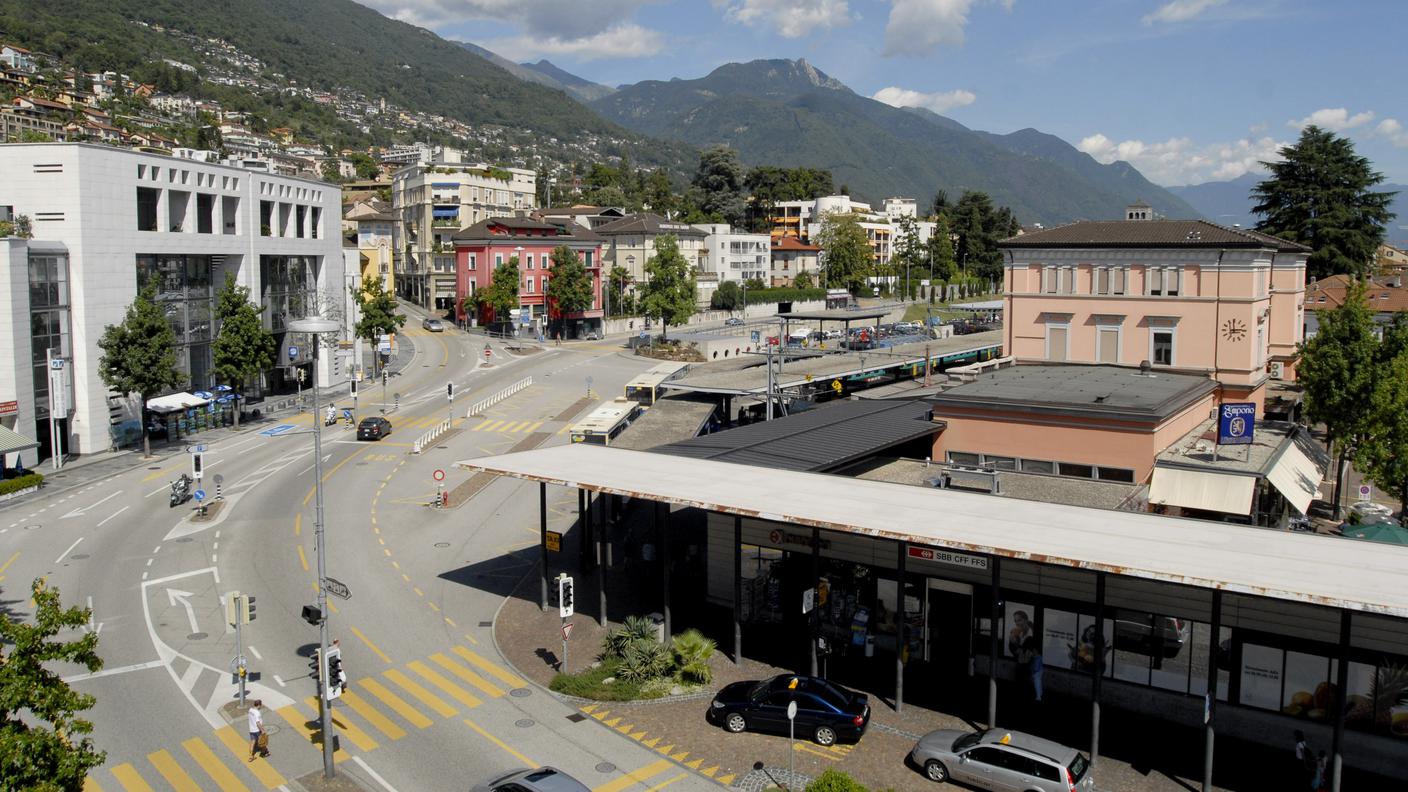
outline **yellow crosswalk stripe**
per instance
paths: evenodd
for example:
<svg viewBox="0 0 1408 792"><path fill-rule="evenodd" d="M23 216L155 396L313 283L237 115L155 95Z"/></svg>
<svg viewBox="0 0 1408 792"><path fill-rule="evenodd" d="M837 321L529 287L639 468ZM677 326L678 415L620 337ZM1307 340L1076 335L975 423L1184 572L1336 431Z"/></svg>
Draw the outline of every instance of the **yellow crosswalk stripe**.
<svg viewBox="0 0 1408 792"><path fill-rule="evenodd" d="M345 690L341 698L344 703L360 716L388 738L395 740L405 736L405 731L375 708L368 702L349 690Z"/></svg>
<svg viewBox="0 0 1408 792"><path fill-rule="evenodd" d="M344 716L339 715L334 704L333 715L333 726L337 733L345 736L362 751L366 752L376 749L378 745L365 731ZM311 708L316 709L319 699L315 696L309 696L304 702Z"/></svg>
<svg viewBox="0 0 1408 792"><path fill-rule="evenodd" d="M112 768L112 772L126 792L154 792L153 788L146 783L130 763L125 763Z"/></svg>
<svg viewBox="0 0 1408 792"><path fill-rule="evenodd" d="M104 792L100 784L90 776L86 776L84 782L84 792Z"/></svg>
<svg viewBox="0 0 1408 792"><path fill-rule="evenodd" d="M412 670L438 688L467 707L471 708L479 706L482 701L424 664L420 661L413 661L407 665Z"/></svg>
<svg viewBox="0 0 1408 792"><path fill-rule="evenodd" d="M493 431L508 433L514 432L521 422L516 421L511 421L513 422L508 422L503 426L495 428Z"/></svg>
<svg viewBox="0 0 1408 792"><path fill-rule="evenodd" d="M498 679L513 688L525 687L527 683L519 677L505 670L500 666L461 646L454 646L452 651L486 673Z"/></svg>
<svg viewBox="0 0 1408 792"><path fill-rule="evenodd" d="M539 420L538 422L534 422L520 429L524 433L530 433L535 431L542 426L543 422Z"/></svg>
<svg viewBox="0 0 1408 792"><path fill-rule="evenodd" d="M431 654L430 659L467 683L478 689L487 695L496 698L504 695L504 691L486 679L461 665L442 653Z"/></svg>
<svg viewBox="0 0 1408 792"><path fill-rule="evenodd" d="M233 727L227 726L218 729L215 733L220 742L224 744L234 757L242 761L247 759L249 752L249 741L236 733ZM254 762L246 764L249 769L267 789L275 789L285 784L285 780L266 759L258 759Z"/></svg>
<svg viewBox="0 0 1408 792"><path fill-rule="evenodd" d="M495 420L490 422L489 426L484 427L484 431L499 431L500 427L507 423L505 420Z"/></svg>
<svg viewBox="0 0 1408 792"><path fill-rule="evenodd" d="M179 765L165 749L147 755L149 760L173 788L177 792L201 792L200 787Z"/></svg>
<svg viewBox="0 0 1408 792"><path fill-rule="evenodd" d="M198 738L191 738L182 743L188 754L192 757L205 773L211 777L223 792L249 792L247 787L242 783L227 766L223 764L203 741Z"/></svg>
<svg viewBox="0 0 1408 792"><path fill-rule="evenodd" d="M593 788L593 792L620 792L637 783L642 783L673 766L669 760L662 759L619 777L611 781Z"/></svg>
<svg viewBox="0 0 1408 792"><path fill-rule="evenodd" d="M358 682L360 687L383 702L402 718L417 728L425 728L431 725L432 721L410 705L375 679L363 679Z"/></svg>
<svg viewBox="0 0 1408 792"><path fill-rule="evenodd" d="M490 424L495 422L491 419L485 419L470 429L472 431L477 432L482 430Z"/></svg>
<svg viewBox="0 0 1408 792"><path fill-rule="evenodd" d="M275 710L279 715L294 728L303 733L310 743L321 746L320 724L316 715L310 716L301 711L295 703ZM339 746L335 746L334 761L343 761L347 755Z"/></svg>
<svg viewBox="0 0 1408 792"><path fill-rule="evenodd" d="M456 715L457 711L437 696L433 694L398 670L394 669L389 669L383 673L389 679L404 689L427 706L434 710L443 717L450 717Z"/></svg>

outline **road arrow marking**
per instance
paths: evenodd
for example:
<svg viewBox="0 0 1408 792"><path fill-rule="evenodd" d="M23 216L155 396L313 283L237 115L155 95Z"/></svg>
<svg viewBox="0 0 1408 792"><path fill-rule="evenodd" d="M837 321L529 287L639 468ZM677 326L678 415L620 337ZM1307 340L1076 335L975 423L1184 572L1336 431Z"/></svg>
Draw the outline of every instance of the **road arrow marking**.
<svg viewBox="0 0 1408 792"><path fill-rule="evenodd" d="M184 606L189 623L191 633L195 633L199 632L198 625L192 604L188 599L194 595L190 592L169 588L165 588L168 595L169 605L173 607L179 602Z"/></svg>
<svg viewBox="0 0 1408 792"><path fill-rule="evenodd" d="M83 516L88 510L96 507L122 493L122 490L118 490L103 498L90 506L78 508L61 515L60 519L64 519L79 516Z"/></svg>

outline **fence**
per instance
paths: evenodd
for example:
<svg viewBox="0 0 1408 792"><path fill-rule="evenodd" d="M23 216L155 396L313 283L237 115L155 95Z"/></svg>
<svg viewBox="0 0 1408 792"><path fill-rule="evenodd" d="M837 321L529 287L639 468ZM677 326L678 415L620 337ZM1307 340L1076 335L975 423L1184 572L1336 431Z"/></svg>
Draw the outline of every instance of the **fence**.
<svg viewBox="0 0 1408 792"><path fill-rule="evenodd" d="M412 454L420 454L425 447L441 436L451 428L452 424L450 419L446 419L438 424L433 428L422 435L414 442Z"/></svg>
<svg viewBox="0 0 1408 792"><path fill-rule="evenodd" d="M500 391L491 396L477 402L468 410L467 418L483 414L487 409L532 385L533 377L527 377Z"/></svg>

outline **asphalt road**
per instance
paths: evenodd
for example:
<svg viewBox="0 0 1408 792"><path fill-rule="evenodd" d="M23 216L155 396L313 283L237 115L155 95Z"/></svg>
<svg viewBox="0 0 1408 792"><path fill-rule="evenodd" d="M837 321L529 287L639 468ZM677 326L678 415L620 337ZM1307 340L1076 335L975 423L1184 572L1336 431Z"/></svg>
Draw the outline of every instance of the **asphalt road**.
<svg viewBox="0 0 1408 792"><path fill-rule="evenodd" d="M330 635L339 639L351 685L334 709L339 731L338 767L370 787L399 791L463 788L526 765L553 764L599 791L717 789L717 783L601 726L571 718L577 710L521 679L494 649L490 625L506 594L532 566L536 541L537 487L497 480L459 508L439 511L427 505L438 492L433 472L443 469L447 488L468 478L451 463L516 447L567 442L562 413L587 395L587 376L597 399L614 397L648 363L622 357L614 344L566 345L516 359L494 341L491 365L485 365L483 336L425 333L414 311L403 337L417 353L388 389L400 393L399 407L386 404L394 432L381 442L360 442L339 425L322 433L327 573L350 587L350 600L330 599ZM180 455L76 489L13 501L0 508L0 600L12 611L29 614L28 583L38 576L60 589L65 603L91 606L105 668L92 676L77 667L63 670L75 687L96 696L94 740L109 758L89 779L98 790L274 790L321 768L315 689L307 666L319 634L299 617L302 606L316 602L312 414L218 440L205 454L205 489L213 496L213 476L222 475L224 504L214 520L193 522L191 505L168 507L168 485L190 462ZM230 673L237 637L224 618L224 600L233 590L255 595L256 620L241 635L251 674L249 697L263 699L273 754L268 760L246 761L245 719L230 709L237 690ZM464 416L470 404L528 375L535 385L473 418ZM416 437L452 414L458 431L411 455ZM553 522L565 528L575 507L575 493L549 490ZM362 392L361 415L383 408L379 384ZM446 404L446 381L458 386L454 405Z"/></svg>

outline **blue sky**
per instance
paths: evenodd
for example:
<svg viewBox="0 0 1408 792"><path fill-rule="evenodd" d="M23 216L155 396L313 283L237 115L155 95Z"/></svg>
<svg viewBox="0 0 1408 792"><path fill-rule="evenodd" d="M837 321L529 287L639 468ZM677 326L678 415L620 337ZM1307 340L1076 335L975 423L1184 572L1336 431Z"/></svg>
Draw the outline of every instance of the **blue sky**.
<svg viewBox="0 0 1408 792"><path fill-rule="evenodd" d="M643 80L699 77L723 63L764 58L803 58L858 92L893 104L926 106L976 129L1004 133L1030 126L1060 136L1103 162L1126 159L1157 183L1169 185L1235 178L1295 139L1302 124L1313 121L1349 137L1389 180L1408 184L1408 50L1401 39L1408 26L1408 3L1403 0L835 0L358 0L391 16L430 28L446 38L472 41L519 62L545 57L566 70L610 86Z"/></svg>

